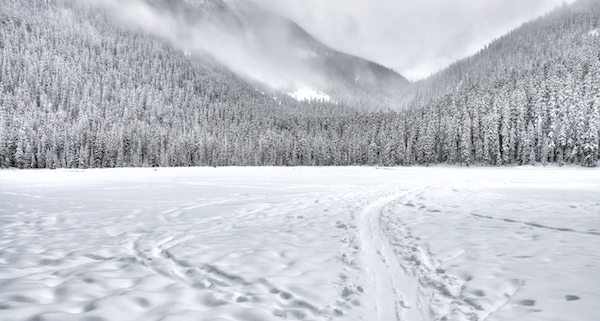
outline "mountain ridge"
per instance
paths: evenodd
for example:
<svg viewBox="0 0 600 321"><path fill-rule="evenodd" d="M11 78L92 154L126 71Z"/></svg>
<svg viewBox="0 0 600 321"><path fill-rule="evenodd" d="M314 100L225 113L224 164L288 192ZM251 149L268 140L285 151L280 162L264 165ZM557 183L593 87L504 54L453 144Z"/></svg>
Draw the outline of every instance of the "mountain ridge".
<svg viewBox="0 0 600 321"><path fill-rule="evenodd" d="M408 81L398 73L377 63L360 58L331 48L316 39L294 21L279 15L253 2L210 0L195 1L191 0L162 0L175 8L183 6L187 17L195 17L186 5L201 9L203 13L207 13L208 19L219 27L238 34L245 40L250 39L261 48L266 49L261 54L267 56L272 52L291 59L284 60L286 64L300 67L317 78L314 83L305 84L326 91L331 89L353 91L351 90L376 91L399 88L408 85ZM197 15L196 19L203 19L202 15ZM283 46L276 42L284 42Z"/></svg>

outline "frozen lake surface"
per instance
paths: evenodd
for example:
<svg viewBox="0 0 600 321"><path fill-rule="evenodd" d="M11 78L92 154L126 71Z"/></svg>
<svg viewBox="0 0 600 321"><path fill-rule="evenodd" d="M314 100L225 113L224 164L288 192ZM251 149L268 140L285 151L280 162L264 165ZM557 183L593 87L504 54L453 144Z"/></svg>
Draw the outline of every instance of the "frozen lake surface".
<svg viewBox="0 0 600 321"><path fill-rule="evenodd" d="M379 168L209 168L0 171L0 321L204 320L409 320L563 320L596 321L600 315L600 171L580 168Z"/></svg>

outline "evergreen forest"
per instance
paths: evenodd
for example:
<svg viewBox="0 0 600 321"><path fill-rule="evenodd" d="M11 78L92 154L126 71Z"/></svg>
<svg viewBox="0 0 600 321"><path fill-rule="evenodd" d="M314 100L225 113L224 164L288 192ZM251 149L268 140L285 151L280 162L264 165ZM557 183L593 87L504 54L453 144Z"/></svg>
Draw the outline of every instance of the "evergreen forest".
<svg viewBox="0 0 600 321"><path fill-rule="evenodd" d="M114 20L105 14L75 0L3 0L0 9L0 168L83 168L161 166L292 166L370 165L395 166L442 164L473 165L575 164L585 166L598 166L600 154L600 0L582 0L560 7L540 18L525 24L491 43L476 54L452 65L427 79L409 84L391 106L387 97L381 108L376 108L378 96L365 94L359 99L334 101L299 101L256 82L245 79L207 56L191 55L158 38Z"/></svg>

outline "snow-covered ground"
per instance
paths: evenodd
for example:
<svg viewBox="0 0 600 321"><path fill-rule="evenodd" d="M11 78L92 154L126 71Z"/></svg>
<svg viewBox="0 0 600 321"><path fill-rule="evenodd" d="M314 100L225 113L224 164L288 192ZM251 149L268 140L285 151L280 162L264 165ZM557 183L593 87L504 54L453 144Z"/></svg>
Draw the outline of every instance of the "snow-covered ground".
<svg viewBox="0 0 600 321"><path fill-rule="evenodd" d="M407 320L597 320L600 313L600 171L575 168L507 168L471 169L449 168L217 168L0 171L0 320L83 320L87 321L126 320Z"/></svg>
<svg viewBox="0 0 600 321"><path fill-rule="evenodd" d="M298 87L294 92L287 93L288 95L298 101L310 101L331 102L331 97L326 94L305 86Z"/></svg>

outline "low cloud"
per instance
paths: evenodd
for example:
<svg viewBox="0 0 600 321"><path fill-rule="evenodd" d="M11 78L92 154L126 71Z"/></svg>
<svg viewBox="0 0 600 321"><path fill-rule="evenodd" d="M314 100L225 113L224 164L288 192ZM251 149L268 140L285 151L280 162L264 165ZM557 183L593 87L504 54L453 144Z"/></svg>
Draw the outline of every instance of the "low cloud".
<svg viewBox="0 0 600 321"><path fill-rule="evenodd" d="M375 0L226 0L243 7L257 3L267 9L288 17L297 22L315 37L333 48L380 63L397 71L411 80L422 79L447 66L454 61L475 53L494 39L561 4L563 0L457 0L453 1L437 0L403 1ZM259 30L246 31L207 19L186 19L181 12L166 10L149 2L158 3L162 0L89 0L97 6L104 9L117 19L167 41L180 50L200 55L208 54L237 74L269 85L274 88L293 87L323 83L323 79L289 48L294 48L294 38L278 25L263 24Z"/></svg>
<svg viewBox="0 0 600 321"><path fill-rule="evenodd" d="M255 0L259 3L295 20L325 43L337 49L381 63L394 69L410 79L418 79L423 78L459 59L475 53L485 45L523 23L543 14L561 4L563 0L430 0L409 1L397 0Z"/></svg>
<svg viewBox="0 0 600 321"><path fill-rule="evenodd" d="M184 52L196 55L208 55L234 72L242 76L268 85L274 88L284 88L301 86L308 82L318 82L317 77L311 72L306 64L302 64L300 60L285 54L290 47L292 40L288 34L280 28L261 28L259 37L238 25L239 21L230 21L217 17L202 19L195 17L190 19L188 10L167 10L156 1L152 4L143 0L93 0L93 5L108 12L110 16L124 23L139 29L148 34L158 37Z"/></svg>

